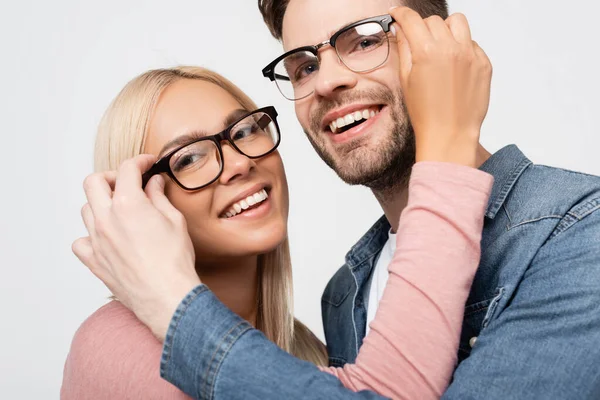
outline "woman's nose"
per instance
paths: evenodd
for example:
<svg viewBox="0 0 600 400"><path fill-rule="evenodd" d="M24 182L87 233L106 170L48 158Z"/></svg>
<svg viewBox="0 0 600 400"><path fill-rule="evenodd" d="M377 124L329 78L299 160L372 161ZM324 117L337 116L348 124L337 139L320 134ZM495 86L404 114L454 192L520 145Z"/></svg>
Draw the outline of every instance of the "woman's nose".
<svg viewBox="0 0 600 400"><path fill-rule="evenodd" d="M222 147L224 160L223 161L223 171L219 179L220 183L225 184L248 175L252 169L256 168L256 164L253 160L242 154L235 149L229 144L224 143Z"/></svg>

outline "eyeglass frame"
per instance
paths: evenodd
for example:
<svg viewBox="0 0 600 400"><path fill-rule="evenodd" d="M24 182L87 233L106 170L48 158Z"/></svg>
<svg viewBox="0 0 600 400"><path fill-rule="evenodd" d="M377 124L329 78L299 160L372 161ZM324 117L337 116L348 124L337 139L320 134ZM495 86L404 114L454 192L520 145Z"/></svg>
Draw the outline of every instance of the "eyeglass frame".
<svg viewBox="0 0 600 400"><path fill-rule="evenodd" d="M142 175L142 188L144 188L152 176L163 173L165 173L182 189L188 191L196 191L206 187L217 181L222 174L224 169L225 160L223 154L221 142L226 141L240 154L251 159L256 159L264 157L276 151L281 141L281 133L277 118L278 114L274 106L267 106L248 113L235 121L222 131L216 134L199 138L189 142L174 149L154 163L151 168ZM216 145L221 162L219 171L215 178L203 185L193 188L188 188L179 181L171 170L170 161L175 154L186 147L202 141L211 141ZM231 130L239 123L250 116L261 112L267 114L275 125L278 136L277 141L271 150L259 156L250 156L243 152L235 143L231 136Z"/></svg>
<svg viewBox="0 0 600 400"><path fill-rule="evenodd" d="M321 62L318 56L320 49L328 45L335 49L338 59L342 62L345 67L354 72L361 73L366 73L376 69L387 62L389 55L389 49L387 58L379 65L370 69L363 71L355 71L347 65L340 55L335 46L337 39L346 32L358 26L373 22L378 23L386 34L390 32L391 28L391 24L395 22L394 18L389 14L385 14L379 16L363 19L352 23L343 27L331 36L330 39L311 46L303 46L289 51L278 57L270 63L262 70L263 76L271 81L276 83L276 79L286 80L290 81L289 77L282 76L275 73L275 68L280 61L295 53L305 51L311 52L317 58L320 67ZM303 97L295 99L289 99L282 93L285 98L292 101L301 100L308 97L314 93L314 89L312 92Z"/></svg>

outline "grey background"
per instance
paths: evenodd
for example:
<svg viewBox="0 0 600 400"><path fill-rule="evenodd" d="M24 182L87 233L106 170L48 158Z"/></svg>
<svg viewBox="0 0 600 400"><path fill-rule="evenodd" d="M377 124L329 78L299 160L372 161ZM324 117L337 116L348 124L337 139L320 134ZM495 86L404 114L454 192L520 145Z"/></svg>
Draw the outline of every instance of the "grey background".
<svg viewBox="0 0 600 400"><path fill-rule="evenodd" d="M70 252L71 242L85 233L79 212L85 200L80 183L92 169L92 152L96 125L109 102L129 79L147 69L182 64L196 64L215 69L239 84L260 105L274 104L279 110L284 137L281 149L289 177L291 196L290 235L294 260L297 316L322 337L319 295L330 277L342 263L344 254L382 212L367 189L346 186L317 158L294 118L293 107L259 74L262 67L282 50L263 25L254 0L205 1L123 1L81 2L72 0L3 2L0 17L1 86L0 109L2 156L0 242L0 344L0 398L7 399L58 398L64 361L73 335L80 323L106 300L108 292ZM464 12L471 21L474 37L488 53L495 67L491 106L481 139L491 152L509 143L517 143L533 161L600 175L599 144L597 124L600 88L598 50L600 6L595 2L451 0L452 10Z"/></svg>

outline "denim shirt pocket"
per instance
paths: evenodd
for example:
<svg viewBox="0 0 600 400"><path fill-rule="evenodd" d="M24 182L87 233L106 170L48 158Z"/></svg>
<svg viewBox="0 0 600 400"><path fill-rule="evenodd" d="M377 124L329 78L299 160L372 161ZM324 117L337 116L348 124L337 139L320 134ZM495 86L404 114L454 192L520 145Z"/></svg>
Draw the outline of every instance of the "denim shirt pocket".
<svg viewBox="0 0 600 400"><path fill-rule="evenodd" d="M329 355L329 366L336 367L343 367L347 362L350 350L349 346L355 344L354 329L352 323L352 308L351 304L344 306L344 302L349 298L352 288L345 290L337 290L327 291L322 297L322 306L324 315L326 318L325 324L330 326L325 326L326 331L327 347Z"/></svg>
<svg viewBox="0 0 600 400"><path fill-rule="evenodd" d="M504 288L502 287L496 289L494 297L481 301L476 302L466 306L465 310L458 355L460 363L469 356L472 349L471 341L479 336L482 330L487 326L494 315L497 307L504 293Z"/></svg>
<svg viewBox="0 0 600 400"><path fill-rule="evenodd" d="M341 367L351 360L355 352L356 340L354 330L352 314L353 312L353 298L350 294L355 292L356 288L354 281L349 270L342 273L344 274L327 287L321 299L324 325L326 339L330 366Z"/></svg>

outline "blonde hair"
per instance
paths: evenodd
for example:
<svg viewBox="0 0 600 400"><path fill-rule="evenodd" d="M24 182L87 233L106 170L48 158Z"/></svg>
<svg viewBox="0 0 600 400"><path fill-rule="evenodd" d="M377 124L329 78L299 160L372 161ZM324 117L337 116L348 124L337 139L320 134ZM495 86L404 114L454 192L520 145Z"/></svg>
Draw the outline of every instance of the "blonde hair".
<svg viewBox="0 0 600 400"><path fill-rule="evenodd" d="M224 89L236 99L243 108L250 111L258 108L252 100L234 84L222 76L212 71L198 67L184 66L175 68L151 70L135 78L126 85L109 106L100 123L96 139L94 159L96 171L116 170L123 161L142 153L145 146L150 118L162 92L171 84L182 79L195 79L212 83ZM327 354L324 346L312 333L309 329L293 317L292 274L288 239L287 238L274 250L258 257L259 282L258 293L258 314L256 328L262 331L266 337L290 354L318 365L327 365Z"/></svg>

